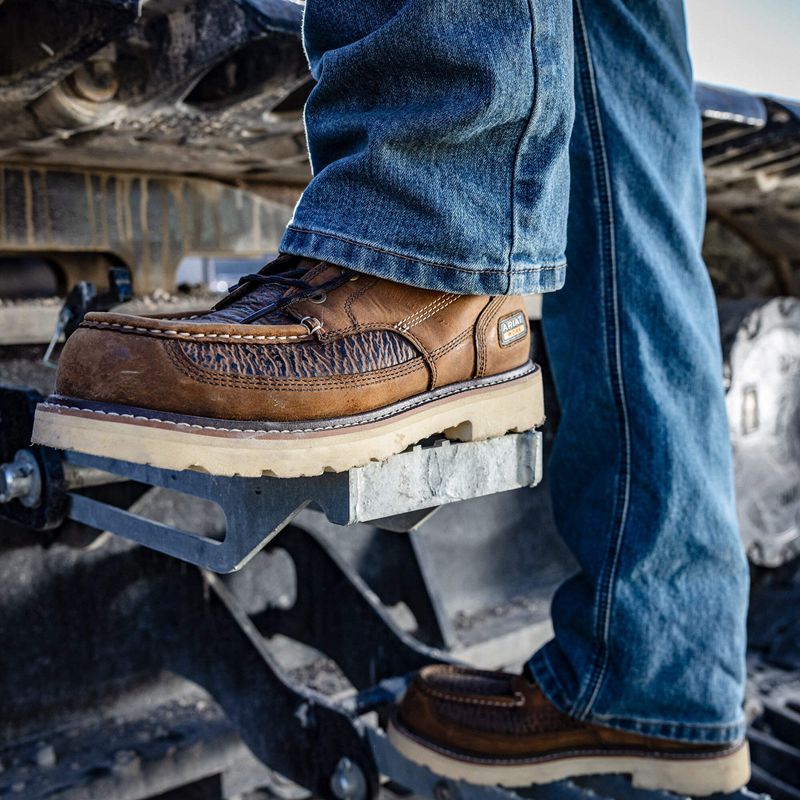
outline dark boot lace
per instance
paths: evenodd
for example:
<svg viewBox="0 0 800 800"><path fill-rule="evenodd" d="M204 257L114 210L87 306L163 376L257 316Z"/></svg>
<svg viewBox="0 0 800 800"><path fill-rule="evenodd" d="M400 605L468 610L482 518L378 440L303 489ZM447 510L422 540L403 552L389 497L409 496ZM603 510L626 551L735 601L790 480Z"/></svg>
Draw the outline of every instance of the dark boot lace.
<svg viewBox="0 0 800 800"><path fill-rule="evenodd" d="M258 308L239 320L239 324L252 324L275 312L303 300L309 300L320 303L325 301L327 292L340 286L352 279L352 273L345 269L333 279L317 285L311 283L306 279L307 273L320 262L306 260L291 256L281 256L259 272L241 277L236 285L229 290L229 294L214 306L213 311L218 311L227 307L261 287L274 287L279 291L270 293L270 299Z"/></svg>

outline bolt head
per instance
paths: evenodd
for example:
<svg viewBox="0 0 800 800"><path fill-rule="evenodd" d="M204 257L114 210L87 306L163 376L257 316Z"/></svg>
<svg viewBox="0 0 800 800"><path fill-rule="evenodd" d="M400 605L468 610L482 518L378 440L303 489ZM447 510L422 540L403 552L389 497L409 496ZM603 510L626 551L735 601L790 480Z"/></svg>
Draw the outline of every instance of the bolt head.
<svg viewBox="0 0 800 800"><path fill-rule="evenodd" d="M434 788L434 796L435 800L458 800L458 794L454 786L448 781L444 779L438 781Z"/></svg>
<svg viewBox="0 0 800 800"><path fill-rule="evenodd" d="M338 762L330 781L331 792L340 800L365 800L367 793L366 777L360 767L347 757L343 757Z"/></svg>

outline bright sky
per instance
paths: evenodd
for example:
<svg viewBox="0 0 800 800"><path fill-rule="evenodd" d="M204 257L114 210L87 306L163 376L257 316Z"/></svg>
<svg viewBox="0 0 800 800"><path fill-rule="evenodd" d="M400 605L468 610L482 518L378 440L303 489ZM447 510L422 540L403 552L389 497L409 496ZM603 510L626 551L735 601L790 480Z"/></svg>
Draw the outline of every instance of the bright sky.
<svg viewBox="0 0 800 800"><path fill-rule="evenodd" d="M756 92L800 100L800 0L686 0L690 42L697 80L732 86Z"/></svg>

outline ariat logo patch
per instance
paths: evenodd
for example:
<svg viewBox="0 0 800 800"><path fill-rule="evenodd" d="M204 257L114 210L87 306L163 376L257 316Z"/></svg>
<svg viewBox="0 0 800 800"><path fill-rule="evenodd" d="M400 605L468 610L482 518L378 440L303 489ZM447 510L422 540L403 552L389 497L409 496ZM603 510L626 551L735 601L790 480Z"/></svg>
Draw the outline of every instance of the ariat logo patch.
<svg viewBox="0 0 800 800"><path fill-rule="evenodd" d="M500 346L507 346L525 337L528 331L528 322L525 314L522 310L498 319L498 338Z"/></svg>

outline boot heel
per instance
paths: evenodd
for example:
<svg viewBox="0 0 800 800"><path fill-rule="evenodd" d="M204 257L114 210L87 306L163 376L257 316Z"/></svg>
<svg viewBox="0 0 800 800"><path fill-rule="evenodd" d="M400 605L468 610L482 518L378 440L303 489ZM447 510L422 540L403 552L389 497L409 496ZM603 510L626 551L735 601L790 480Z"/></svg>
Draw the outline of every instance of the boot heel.
<svg viewBox="0 0 800 800"><path fill-rule="evenodd" d="M633 771L631 778L634 787L647 790L664 790L690 797L701 797L713 794L734 792L746 785L750 777L750 762L748 746L746 742L735 752L713 759L701 759L691 762L685 760L673 761L666 759L649 759Z"/></svg>
<svg viewBox="0 0 800 800"><path fill-rule="evenodd" d="M464 407L465 419L458 424L444 430L442 435L451 440L467 442L478 441L502 435L509 432L521 432L533 429L542 425L545 420L541 371L537 371L530 376L493 389L472 400L469 405Z"/></svg>

